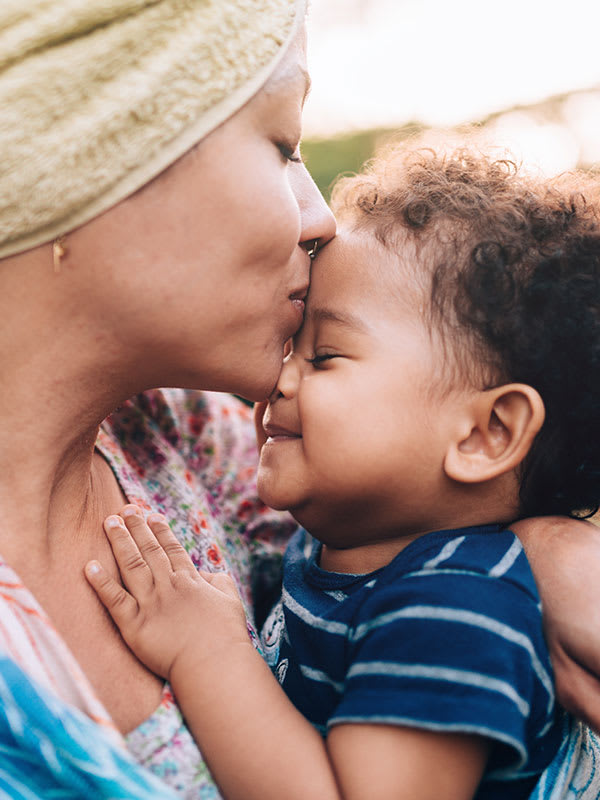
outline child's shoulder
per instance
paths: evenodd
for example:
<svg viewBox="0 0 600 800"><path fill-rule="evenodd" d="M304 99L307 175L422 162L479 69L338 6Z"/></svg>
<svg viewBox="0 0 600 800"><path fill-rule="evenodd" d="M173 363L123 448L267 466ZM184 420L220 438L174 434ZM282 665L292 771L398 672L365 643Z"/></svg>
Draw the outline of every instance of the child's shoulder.
<svg viewBox="0 0 600 800"><path fill-rule="evenodd" d="M520 541L513 532L498 525L486 525L458 529L437 531L423 536L413 542L390 563L382 576L384 582L396 582L400 577L411 580L421 578L436 579L445 584L458 581L463 590L471 584L481 587L483 582L498 583L510 583L512 587L525 593L536 605L540 601L532 572Z"/></svg>
<svg viewBox="0 0 600 800"><path fill-rule="evenodd" d="M484 780L490 781L489 797L525 796L525 781L545 768L557 749L561 734L556 718L551 664L544 639L540 605L530 569L518 539L511 531L495 526L429 533L412 543L364 587L363 602L356 608L349 640L351 665L346 671L344 702L336 709L335 722L357 719L360 691L368 697L370 715L383 714L389 723L442 731L478 733L495 742ZM379 702L373 712L375 691Z"/></svg>

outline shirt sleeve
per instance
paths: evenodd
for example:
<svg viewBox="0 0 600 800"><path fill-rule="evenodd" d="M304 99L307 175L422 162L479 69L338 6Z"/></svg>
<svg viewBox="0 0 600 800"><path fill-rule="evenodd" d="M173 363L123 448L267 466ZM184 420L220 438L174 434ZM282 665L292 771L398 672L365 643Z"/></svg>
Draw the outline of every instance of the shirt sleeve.
<svg viewBox="0 0 600 800"><path fill-rule="evenodd" d="M343 696L329 723L366 722L399 725L437 731L475 733L492 739L500 745L500 766L523 764L530 758L529 744L540 739L552 724L555 708L550 664L542 634L540 608L531 596L509 581L480 574L445 571L444 575L406 576L374 587L371 597L360 610L350 641L350 657Z"/></svg>

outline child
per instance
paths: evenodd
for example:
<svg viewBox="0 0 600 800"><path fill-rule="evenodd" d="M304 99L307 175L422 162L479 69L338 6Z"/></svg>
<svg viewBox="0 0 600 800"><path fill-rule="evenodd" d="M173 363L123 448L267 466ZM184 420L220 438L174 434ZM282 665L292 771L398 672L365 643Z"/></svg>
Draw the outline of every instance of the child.
<svg viewBox="0 0 600 800"><path fill-rule="evenodd" d="M399 149L375 162L367 173L339 184L334 200L342 232L316 259L305 318L258 429L262 444L258 481L261 498L277 509L287 508L312 537L300 530L285 553L283 600L265 625L264 647L283 692L247 638L245 619L233 584L224 574L198 575L160 515L145 520L133 506L105 523L127 592L93 561L85 573L134 651L153 671L168 678L224 796L228 798L394 798L459 800L526 797L558 748L560 729L536 588L520 543L505 526L523 516L596 510L600 494L600 432L600 227L594 205L562 184L545 183L519 174L510 162L494 162L467 150L448 155Z"/></svg>

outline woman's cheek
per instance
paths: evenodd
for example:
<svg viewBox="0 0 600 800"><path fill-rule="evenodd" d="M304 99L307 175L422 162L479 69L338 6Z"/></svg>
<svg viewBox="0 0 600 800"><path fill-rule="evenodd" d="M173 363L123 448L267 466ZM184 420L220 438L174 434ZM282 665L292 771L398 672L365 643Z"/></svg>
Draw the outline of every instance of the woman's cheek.
<svg viewBox="0 0 600 800"><path fill-rule="evenodd" d="M301 239L302 229L302 222L300 208L288 178L290 170L294 168L295 164L290 164L281 176L281 180L273 183L270 195L266 195L270 200L269 206L264 209L263 219L272 232L272 246L277 241L277 246L286 251L285 260L289 260L292 256Z"/></svg>

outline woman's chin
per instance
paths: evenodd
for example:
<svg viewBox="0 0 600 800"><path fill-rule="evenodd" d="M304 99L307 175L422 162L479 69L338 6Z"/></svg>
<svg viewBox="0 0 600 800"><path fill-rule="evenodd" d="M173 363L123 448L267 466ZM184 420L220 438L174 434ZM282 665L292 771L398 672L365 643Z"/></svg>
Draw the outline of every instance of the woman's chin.
<svg viewBox="0 0 600 800"><path fill-rule="evenodd" d="M260 402L268 399L273 393L277 385L283 362L283 348L281 352L277 352L274 357L267 362L263 361L258 372L254 365L251 370L256 373L256 377L245 375L243 380L239 381L237 388L228 390L232 393L237 395L250 402Z"/></svg>
<svg viewBox="0 0 600 800"><path fill-rule="evenodd" d="M225 380L221 375L218 379L210 383L206 379L203 386L196 383L195 388L201 388L211 391L225 392L236 396L250 403L255 403L267 400L272 393L278 379L281 365L278 361L277 368L273 370L273 365L269 365L262 373L250 377L246 374ZM185 388L192 388L190 385Z"/></svg>

